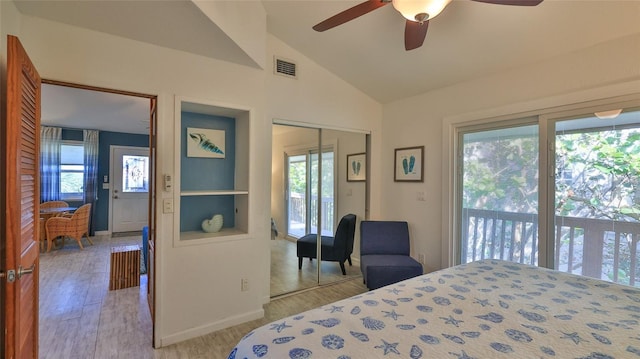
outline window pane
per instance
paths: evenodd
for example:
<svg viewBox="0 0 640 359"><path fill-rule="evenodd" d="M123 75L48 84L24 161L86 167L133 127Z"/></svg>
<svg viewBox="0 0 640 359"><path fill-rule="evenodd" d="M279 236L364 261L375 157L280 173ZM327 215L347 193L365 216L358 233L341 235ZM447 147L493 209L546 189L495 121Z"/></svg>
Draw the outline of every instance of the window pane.
<svg viewBox="0 0 640 359"><path fill-rule="evenodd" d="M306 188L307 174L306 155L288 156L288 175L287 179L289 188L288 189L289 196L288 201L288 221L288 235L298 238L302 237L306 232L305 223L306 225Z"/></svg>
<svg viewBox="0 0 640 359"><path fill-rule="evenodd" d="M83 191L83 182L84 176L83 172L61 172L60 177L61 175L61 180L60 185L62 194L81 194Z"/></svg>
<svg viewBox="0 0 640 359"><path fill-rule="evenodd" d="M500 259L537 265L538 220L538 126L534 125L463 134L463 171L461 245L461 262L465 263L486 258Z"/></svg>
<svg viewBox="0 0 640 359"><path fill-rule="evenodd" d="M84 148L82 144L68 144L61 144L60 186L61 199L68 200L77 200L82 199L84 182Z"/></svg>
<svg viewBox="0 0 640 359"><path fill-rule="evenodd" d="M148 192L148 156L137 156L123 155L123 192Z"/></svg>
<svg viewBox="0 0 640 359"><path fill-rule="evenodd" d="M61 165L60 167L61 171L72 172L84 172L84 166L82 165Z"/></svg>
<svg viewBox="0 0 640 359"><path fill-rule="evenodd" d="M78 164L83 165L84 161L84 149L83 145L79 145L63 144L61 147L61 155L60 160L62 164Z"/></svg>

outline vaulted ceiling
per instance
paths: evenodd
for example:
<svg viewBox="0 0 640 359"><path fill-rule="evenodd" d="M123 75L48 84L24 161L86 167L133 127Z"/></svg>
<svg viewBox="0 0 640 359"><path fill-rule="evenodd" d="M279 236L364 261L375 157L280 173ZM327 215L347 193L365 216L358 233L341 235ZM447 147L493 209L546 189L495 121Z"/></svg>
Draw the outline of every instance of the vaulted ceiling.
<svg viewBox="0 0 640 359"><path fill-rule="evenodd" d="M546 0L534 7L494 5L466 0L453 0L436 19L431 20L424 45L416 50L404 51L404 19L390 4L340 26L321 33L311 29L314 24L363 1L261 0L267 15L267 31L312 60L332 72L381 103L387 103L476 78L531 64L640 32L640 1L594 0ZM255 63L189 0L167 1L37 1L15 0L16 5L23 14L40 17L215 58L255 67Z"/></svg>

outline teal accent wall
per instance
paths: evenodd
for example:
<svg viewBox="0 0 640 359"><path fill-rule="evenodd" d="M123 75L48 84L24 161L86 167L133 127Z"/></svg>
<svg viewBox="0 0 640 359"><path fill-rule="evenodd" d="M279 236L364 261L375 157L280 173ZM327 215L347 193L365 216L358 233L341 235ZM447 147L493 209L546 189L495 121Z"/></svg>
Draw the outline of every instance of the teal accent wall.
<svg viewBox="0 0 640 359"><path fill-rule="evenodd" d="M181 190L233 190L235 185L235 118L187 112L182 112L181 117ZM201 224L202 220L210 218L215 214L222 214L224 218L224 227L235 227L235 200L233 195L227 196L181 196L180 231L201 231ZM194 141L187 135L187 128L199 128L221 130L225 131L225 158L207 158L187 157L187 141Z"/></svg>
<svg viewBox="0 0 640 359"><path fill-rule="evenodd" d="M113 145L149 148L149 136L145 135L105 131L101 131L99 135L98 181L98 200L96 204L96 210L93 224L96 231L104 231L108 230L109 206L109 189L102 189L102 185L104 176L109 176L110 160L110 146ZM110 183L113 180L109 178Z"/></svg>

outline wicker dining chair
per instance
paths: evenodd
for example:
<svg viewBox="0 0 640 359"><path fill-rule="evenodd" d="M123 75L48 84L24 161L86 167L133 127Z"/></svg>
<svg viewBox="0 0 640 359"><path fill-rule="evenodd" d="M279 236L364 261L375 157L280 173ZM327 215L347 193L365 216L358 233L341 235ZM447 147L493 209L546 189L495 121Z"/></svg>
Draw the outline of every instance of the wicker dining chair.
<svg viewBox="0 0 640 359"><path fill-rule="evenodd" d="M40 204L40 209L58 208L63 207L69 207L69 205L67 202L63 201L48 201Z"/></svg>
<svg viewBox="0 0 640 359"><path fill-rule="evenodd" d="M92 245L94 244L89 237L88 233L91 204L85 204L77 209L70 217L53 217L47 220L45 224L47 243L47 252L50 252L54 241L58 237L63 236L62 245L64 245L64 241L67 236L76 240L80 248L83 249L81 241L83 236L86 236L88 242Z"/></svg>

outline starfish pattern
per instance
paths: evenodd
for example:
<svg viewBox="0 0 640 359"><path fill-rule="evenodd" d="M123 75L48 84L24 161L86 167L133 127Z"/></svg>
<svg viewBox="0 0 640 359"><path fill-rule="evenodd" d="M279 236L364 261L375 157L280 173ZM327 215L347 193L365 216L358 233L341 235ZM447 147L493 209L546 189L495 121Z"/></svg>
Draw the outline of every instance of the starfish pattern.
<svg viewBox="0 0 640 359"><path fill-rule="evenodd" d="M492 306L494 305L490 304L488 299L481 299L475 298L475 302L473 303L479 304L483 307L488 306Z"/></svg>
<svg viewBox="0 0 640 359"><path fill-rule="evenodd" d="M532 304L531 306L533 310L541 310L547 312L548 312L548 307L543 305L536 304Z"/></svg>
<svg viewBox="0 0 640 359"><path fill-rule="evenodd" d="M386 355L390 352L394 353L399 355L400 354L396 347L399 343L389 343L382 339L381 339L383 343L382 345L375 346L375 348L384 350L384 355Z"/></svg>
<svg viewBox="0 0 640 359"><path fill-rule="evenodd" d="M396 289L398 288L393 288L391 289L387 289L388 292L393 294L396 295L397 295L403 291Z"/></svg>
<svg viewBox="0 0 640 359"><path fill-rule="evenodd" d="M381 312L385 313L385 317L390 317L394 319L395 320L397 320L399 316L404 316L404 315L396 313L395 310L390 311L392 312L384 311Z"/></svg>
<svg viewBox="0 0 640 359"><path fill-rule="evenodd" d="M591 311L595 314L603 314L605 315L609 313L609 311L600 309L598 308L593 307L589 308L588 307L583 309Z"/></svg>
<svg viewBox="0 0 640 359"><path fill-rule="evenodd" d="M475 359L474 357L468 356L464 351L463 349L461 354L450 352L448 353L455 356L459 359Z"/></svg>
<svg viewBox="0 0 640 359"><path fill-rule="evenodd" d="M270 330L275 330L279 333L283 330L289 327L293 327L291 326L286 324L286 321L283 322L279 324L271 324L271 326Z"/></svg>
<svg viewBox="0 0 640 359"><path fill-rule="evenodd" d="M330 313L341 312L344 306L338 306L332 305L332 307L327 309L325 309L325 311L329 311Z"/></svg>
<svg viewBox="0 0 640 359"><path fill-rule="evenodd" d="M443 317L439 317L445 321L445 324L451 324L455 326L455 327L459 327L459 324L464 322L465 321L455 319L451 315L447 318Z"/></svg>
<svg viewBox="0 0 640 359"><path fill-rule="evenodd" d="M560 338L563 339L569 339L573 341L576 345L580 343L582 341L588 342L587 340L580 338L579 334L576 332L570 333L560 332L564 334L565 335Z"/></svg>

